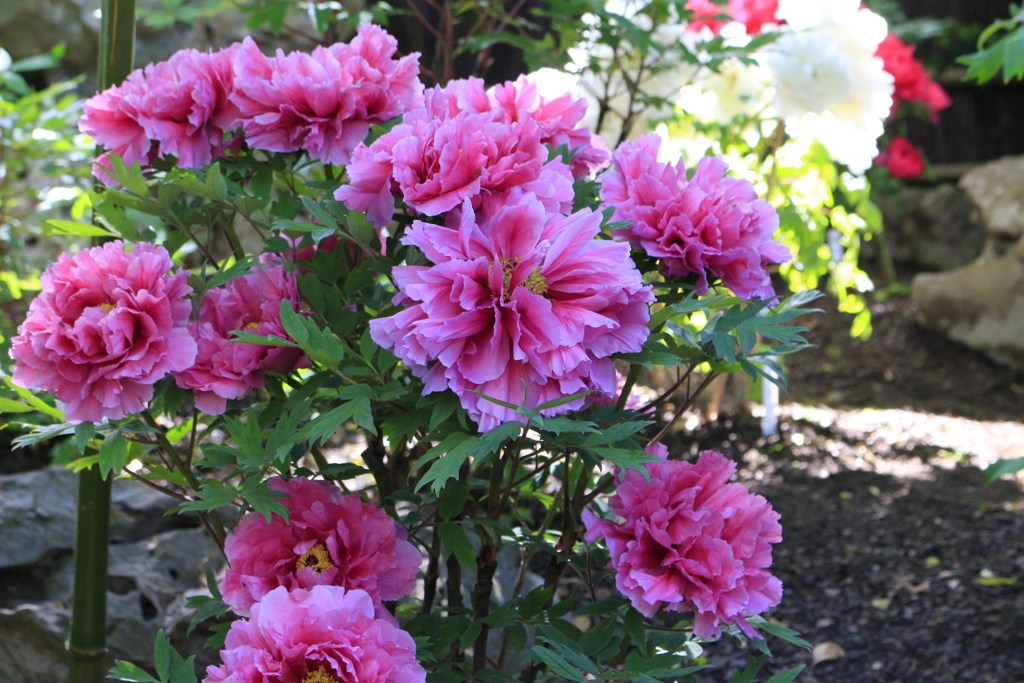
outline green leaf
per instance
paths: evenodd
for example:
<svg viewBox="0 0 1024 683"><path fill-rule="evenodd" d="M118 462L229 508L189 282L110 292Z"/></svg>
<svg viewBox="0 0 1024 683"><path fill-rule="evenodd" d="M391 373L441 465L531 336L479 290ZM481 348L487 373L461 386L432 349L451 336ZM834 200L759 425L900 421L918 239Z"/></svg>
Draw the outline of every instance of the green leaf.
<svg viewBox="0 0 1024 683"><path fill-rule="evenodd" d="M496 404L513 410L518 410L519 406L510 403L499 399L488 396L480 392L474 390L470 390L470 393L472 393L483 399Z"/></svg>
<svg viewBox="0 0 1024 683"><path fill-rule="evenodd" d="M87 224L64 220L48 220L43 224L47 234L52 235L66 235L82 237L111 237L120 238L123 236L92 224Z"/></svg>
<svg viewBox="0 0 1024 683"><path fill-rule="evenodd" d="M571 395L562 397L545 402L536 407L537 412L563 405L572 402L593 392L593 390L586 390Z"/></svg>
<svg viewBox="0 0 1024 683"><path fill-rule="evenodd" d="M16 413L33 412L35 409L31 406L8 398L0 397L0 413L8 412L9 413Z"/></svg>
<svg viewBox="0 0 1024 683"><path fill-rule="evenodd" d="M4 376L4 382L23 400L28 404L37 410L61 422L64 422L64 416L62 412L46 403L41 399L30 392L29 390L14 384L10 376Z"/></svg>
<svg viewBox="0 0 1024 683"><path fill-rule="evenodd" d="M573 681L581 682L585 680L584 673L571 664L563 657L559 654L549 649L539 645L535 645L530 651L534 654L556 674Z"/></svg>
<svg viewBox="0 0 1024 683"><path fill-rule="evenodd" d="M442 553L445 560L453 554L463 569L473 572L477 571L476 556L472 544L461 526L457 524L445 522L437 527L442 543Z"/></svg>
<svg viewBox="0 0 1024 683"><path fill-rule="evenodd" d="M449 520L461 514L468 496L468 492L465 486L457 481L452 481L445 486L443 491L438 497L438 511L442 519Z"/></svg>
<svg viewBox="0 0 1024 683"><path fill-rule="evenodd" d="M633 643L638 649L642 656L648 657L648 649L643 615L631 606L626 611L624 615L624 626Z"/></svg>
<svg viewBox="0 0 1024 683"><path fill-rule="evenodd" d="M123 435L120 431L113 431L106 436L99 450L99 466L102 477L106 479L111 472L118 474L128 461L128 444Z"/></svg>
<svg viewBox="0 0 1024 683"><path fill-rule="evenodd" d="M640 450L629 450L605 447L594 447L589 449L600 457L608 460L614 464L624 469L630 469L639 471L646 474L649 477L648 469L644 466L649 463L657 463L662 461L656 456L651 455Z"/></svg>
<svg viewBox="0 0 1024 683"><path fill-rule="evenodd" d="M985 480L989 485L1004 475L1015 473L1024 470L1024 457L1018 458L1002 459L995 461L984 470Z"/></svg>
<svg viewBox="0 0 1024 683"><path fill-rule="evenodd" d="M95 429L93 423L89 422L84 422L75 426L74 439L75 445L78 453L83 454L88 443L95 435Z"/></svg>
<svg viewBox="0 0 1024 683"><path fill-rule="evenodd" d="M136 665L126 661L120 660L115 660L115 666L109 672L107 678L138 683L160 683L160 681L152 676Z"/></svg>
<svg viewBox="0 0 1024 683"><path fill-rule="evenodd" d="M760 669L765 658L763 655L752 662L744 669L736 673L728 679L727 683L752 683L757 673Z"/></svg>
<svg viewBox="0 0 1024 683"><path fill-rule="evenodd" d="M207 289L212 289L220 286L232 280L245 275L249 273L255 263L255 259L251 256L246 256L218 273L205 284Z"/></svg>
<svg viewBox="0 0 1024 683"><path fill-rule="evenodd" d="M413 491L418 491L428 483L432 483L431 492L437 496L450 478L457 477L462 466L470 456L474 448L480 443L480 438L467 436L459 442L446 453L438 456L426 473L417 483Z"/></svg>
<svg viewBox="0 0 1024 683"><path fill-rule="evenodd" d="M266 346L301 348L299 344L275 335L259 335L244 331L230 331L231 336L227 341L238 343L247 343Z"/></svg>
<svg viewBox="0 0 1024 683"><path fill-rule="evenodd" d="M583 637L580 642L583 654L588 656L592 656L596 655L608 645L615 634L616 619L611 618L606 618L596 626L585 632Z"/></svg>
<svg viewBox="0 0 1024 683"><path fill-rule="evenodd" d="M252 507L255 512L262 514L269 525L273 514L277 514L287 523L289 519L289 511L279 500L288 498L287 494L267 488L267 482L256 479L250 479L245 482L240 492L243 497Z"/></svg>
<svg viewBox="0 0 1024 683"><path fill-rule="evenodd" d="M806 665L801 665L775 675L766 680L765 683L791 683L804 669Z"/></svg>
<svg viewBox="0 0 1024 683"><path fill-rule="evenodd" d="M162 682L168 679L170 668L170 657L171 649L169 641L164 631L161 628L156 635L154 649L154 659L157 675Z"/></svg>

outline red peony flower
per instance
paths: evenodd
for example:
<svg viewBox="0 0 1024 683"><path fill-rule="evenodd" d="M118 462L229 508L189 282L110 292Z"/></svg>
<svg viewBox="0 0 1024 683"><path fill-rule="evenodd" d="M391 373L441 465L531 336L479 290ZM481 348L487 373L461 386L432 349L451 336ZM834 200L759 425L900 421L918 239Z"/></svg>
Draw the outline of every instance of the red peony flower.
<svg viewBox="0 0 1024 683"><path fill-rule="evenodd" d="M343 495L334 484L297 477L288 481L275 477L268 486L289 496L281 501L289 511L289 522L274 514L269 524L262 514L248 512L226 539L225 552L230 565L221 588L225 602L237 613L245 615L251 607L274 589L282 586L289 590L312 588L319 585L340 586L367 592L375 605L406 596L412 590L421 562L420 552L406 540L407 532L382 510L369 503L363 503L358 494ZM381 618L390 618L381 607Z"/></svg>
<svg viewBox="0 0 1024 683"><path fill-rule="evenodd" d="M876 158L876 163L885 166L894 177L906 180L912 180L918 178L924 172L925 166L922 156L914 145L907 138L900 136L894 136L890 141L888 149Z"/></svg>
<svg viewBox="0 0 1024 683"><path fill-rule="evenodd" d="M938 113L950 106L951 101L948 95L939 84L930 78L920 61L914 56L915 46L905 44L896 34L889 34L879 45L875 55L883 60L886 69L894 78L893 102L890 115L893 116L902 102L921 102L928 108L934 123L938 123Z"/></svg>
<svg viewBox="0 0 1024 683"><path fill-rule="evenodd" d="M750 493L743 485L725 483L736 472L736 465L715 451L704 451L695 464L677 461L648 464L649 482L641 471L626 470L616 494L610 498L610 511L623 520L600 519L588 510L584 510L585 540L591 543L604 536L609 550L618 588L639 612L650 618L662 607L673 612L694 611L694 634L703 637L719 637L721 623L734 623L749 637L761 638L743 617L757 614L779 603L782 593L781 582L765 570L771 565L771 545L782 540L779 517L763 497ZM660 458L663 452L648 449Z"/></svg>
<svg viewBox="0 0 1024 683"><path fill-rule="evenodd" d="M222 665L208 667L205 683L424 683L426 672L416 659L416 646L412 637L389 621L375 617L373 600L366 592L333 586L315 586L309 590L276 588L251 607L251 618L233 621L226 637L225 649L221 651Z"/></svg>
<svg viewBox="0 0 1024 683"><path fill-rule="evenodd" d="M186 329L192 304L184 297L191 293L186 274L175 268L165 248L146 243L137 243L129 253L120 240L76 253L73 257L65 254L42 275L42 291L31 303L29 314L12 341L11 356L15 361L14 382L23 387L48 390L65 403L65 416L70 423L99 422L105 418L118 419L143 410L153 395L153 385L167 374L189 368L196 357L196 345Z"/></svg>

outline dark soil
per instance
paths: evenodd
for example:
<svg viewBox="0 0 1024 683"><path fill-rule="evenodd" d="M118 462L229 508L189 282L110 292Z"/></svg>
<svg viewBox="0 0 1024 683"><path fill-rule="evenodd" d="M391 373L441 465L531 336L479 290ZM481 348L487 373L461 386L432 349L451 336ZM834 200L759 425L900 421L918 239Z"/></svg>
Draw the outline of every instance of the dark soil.
<svg viewBox="0 0 1024 683"><path fill-rule="evenodd" d="M738 460L751 487L769 499L782 516L784 539L775 551L772 571L783 580L786 593L780 606L765 616L798 631L821 652L830 648L837 657L816 662L810 653L777 640L768 642L777 657L767 662L757 681L800 664L809 665L797 680L806 683L1024 683L1024 493L1018 480L1006 479L987 486L980 467L1009 452L1024 456L1024 378L955 343L916 326L909 300L899 299L874 307L874 334L867 343L849 338L850 317L837 313L833 302L824 300L825 313L810 317L809 339L818 346L789 358L790 393L786 400L847 410L826 412L850 418L824 421L800 417L800 407L785 409L779 435L763 439L758 420L745 415L702 426L697 432L695 448L715 448ZM724 640L706 651L718 671L709 681L720 681L757 655L750 647L741 650ZM963 452L940 447L958 425L973 434ZM848 426L857 418L877 426L867 431ZM908 436L907 421L915 422L917 432ZM860 408L904 410L863 413Z"/></svg>

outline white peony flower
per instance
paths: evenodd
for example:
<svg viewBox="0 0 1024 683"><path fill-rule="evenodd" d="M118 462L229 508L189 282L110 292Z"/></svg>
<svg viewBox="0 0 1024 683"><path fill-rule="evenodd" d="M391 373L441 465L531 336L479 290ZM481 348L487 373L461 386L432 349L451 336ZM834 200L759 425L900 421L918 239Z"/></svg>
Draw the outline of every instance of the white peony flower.
<svg viewBox="0 0 1024 683"><path fill-rule="evenodd" d="M813 136L825 146L832 158L847 165L854 173L864 173L878 152L876 142L883 131L883 122L888 117L893 89L893 77L885 71L883 61L873 55L888 31L884 19L866 9L859 9L859 0L780 0L778 17L787 22L782 35L770 48L766 62L776 81L776 89L773 105L779 116L786 118L787 132L794 136Z"/></svg>

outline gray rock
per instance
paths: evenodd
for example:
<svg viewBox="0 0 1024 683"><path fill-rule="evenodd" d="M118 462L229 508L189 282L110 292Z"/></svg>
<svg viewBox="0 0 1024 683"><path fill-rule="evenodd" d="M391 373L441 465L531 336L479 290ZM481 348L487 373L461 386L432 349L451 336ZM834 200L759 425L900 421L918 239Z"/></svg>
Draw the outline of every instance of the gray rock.
<svg viewBox="0 0 1024 683"><path fill-rule="evenodd" d="M926 270L948 270L965 265L981 254L986 240L986 229L966 192L953 184L944 184L933 188L906 187L899 195L875 198L883 214L885 228L884 237L895 262L908 264ZM865 255L871 256L873 241L863 244Z"/></svg>
<svg viewBox="0 0 1024 683"><path fill-rule="evenodd" d="M64 683L68 680L67 661L64 646L70 615L67 609L59 605L49 603L38 605L26 605L13 609L0 609L0 668L5 683Z"/></svg>
<svg viewBox="0 0 1024 683"><path fill-rule="evenodd" d="M0 549L0 568L36 564L54 551L73 550L77 511L77 475L67 469L54 467L41 470L0 477L0 535L3 539ZM175 504L173 500L136 481L116 480L113 485L111 512L111 537L113 541L134 541L189 522L181 518L165 518L163 514Z"/></svg>
<svg viewBox="0 0 1024 683"><path fill-rule="evenodd" d="M960 185L966 192L979 210L982 220L994 239L998 239L1005 245L1015 243L1024 233L1024 156L1011 156L978 166L965 174L960 181Z"/></svg>
<svg viewBox="0 0 1024 683"><path fill-rule="evenodd" d="M1024 213L1024 157L1011 157L978 167L964 176L960 183L976 203L988 229L988 238L982 254L971 263L949 272L919 275L913 280L912 297L917 305L919 323L985 353L998 362L1016 368L1024 368Z"/></svg>

